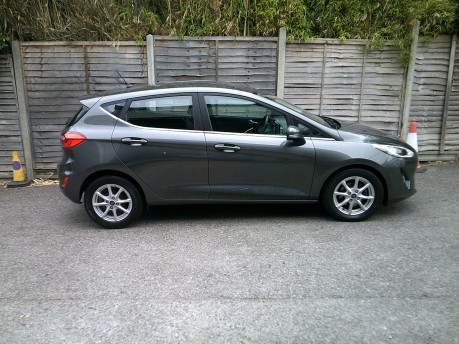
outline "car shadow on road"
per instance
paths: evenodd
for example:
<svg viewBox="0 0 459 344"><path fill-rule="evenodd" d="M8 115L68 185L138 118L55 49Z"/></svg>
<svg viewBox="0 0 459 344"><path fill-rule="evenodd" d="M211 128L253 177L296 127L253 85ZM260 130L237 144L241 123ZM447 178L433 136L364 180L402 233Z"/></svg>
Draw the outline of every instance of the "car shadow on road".
<svg viewBox="0 0 459 344"><path fill-rule="evenodd" d="M243 205L239 204L227 204L223 205L179 205L157 206L152 206L143 214L142 219L147 221L185 219L193 220L198 219L220 219L224 218L228 219L251 218L281 218L286 217L290 218L295 217L304 217L308 218L317 217L324 218L328 217L323 208L317 204L308 205L302 204L247 204Z"/></svg>
<svg viewBox="0 0 459 344"><path fill-rule="evenodd" d="M161 222L165 222L172 223L178 221L189 221L224 220L233 221L241 219L258 219L264 221L272 220L277 221L284 219L298 219L310 221L335 221L332 217L328 215L323 207L319 204L227 204L225 205L172 205L150 206L142 215L137 224L142 225L146 225ZM390 220L393 221L403 221L416 213L416 205L409 202L397 203L386 206L382 206L379 210L369 221L375 221L377 222ZM91 220L85 213L82 207L75 207L73 211L69 211L66 216L62 221L71 224L73 228L76 223L83 229L104 229L91 221Z"/></svg>

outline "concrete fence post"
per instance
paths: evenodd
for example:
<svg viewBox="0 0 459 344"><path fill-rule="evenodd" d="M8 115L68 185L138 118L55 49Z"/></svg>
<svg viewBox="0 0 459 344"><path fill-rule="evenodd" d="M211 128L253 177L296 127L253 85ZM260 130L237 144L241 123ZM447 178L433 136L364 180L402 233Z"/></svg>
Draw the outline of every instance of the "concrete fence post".
<svg viewBox="0 0 459 344"><path fill-rule="evenodd" d="M323 106L324 94L325 76L327 72L327 48L328 50L327 42L325 42L323 46L323 53L322 62L323 60L321 77L320 96L319 115L322 116L323 114Z"/></svg>
<svg viewBox="0 0 459 344"><path fill-rule="evenodd" d="M31 126L28 108L27 93L23 70L23 65L20 41L12 41L12 47L13 63L16 92L17 99L22 143L26 168L27 176L28 179L34 179L34 170L33 147L31 132Z"/></svg>
<svg viewBox="0 0 459 344"><path fill-rule="evenodd" d="M146 44L147 50L147 67L148 81L148 85L154 85L156 84L155 75L155 67L154 46L154 39L153 35L149 34L151 35L147 35L146 40L147 46Z"/></svg>
<svg viewBox="0 0 459 344"><path fill-rule="evenodd" d="M403 107L401 117L401 139L406 141L408 133L408 129L410 113L410 108L413 82L414 78L414 72L416 61L416 57L417 49L419 34L419 28L420 24L418 20L415 20L413 27L413 33L412 31L413 38L412 45L411 43L410 58L407 74L405 82L405 87L403 101Z"/></svg>
<svg viewBox="0 0 459 344"><path fill-rule="evenodd" d="M286 30L283 26L279 30L277 50L277 64L276 87L276 96L282 98L284 97L284 92L285 70L285 64L286 42Z"/></svg>

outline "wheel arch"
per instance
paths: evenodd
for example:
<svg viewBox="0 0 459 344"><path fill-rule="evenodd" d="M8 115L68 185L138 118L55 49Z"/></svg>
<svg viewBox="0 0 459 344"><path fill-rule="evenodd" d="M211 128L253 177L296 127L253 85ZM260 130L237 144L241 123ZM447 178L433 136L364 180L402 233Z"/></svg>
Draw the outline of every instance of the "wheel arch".
<svg viewBox="0 0 459 344"><path fill-rule="evenodd" d="M81 200L84 193L89 185L95 180L101 177L111 176L115 176L126 179L134 185L138 191L141 196L143 204L146 205L146 197L142 188L138 182L128 174L115 170L100 170L93 173L87 176L82 185L80 189L79 198Z"/></svg>
<svg viewBox="0 0 459 344"><path fill-rule="evenodd" d="M387 206L388 196L388 188L387 183L385 179L381 173L376 169L370 166L362 164L354 164L350 165L344 166L330 174L322 185L319 195L319 199L321 199L324 191L327 185L332 178L338 174L344 171L352 169L362 169L370 172L374 174L380 181L383 187L383 204Z"/></svg>

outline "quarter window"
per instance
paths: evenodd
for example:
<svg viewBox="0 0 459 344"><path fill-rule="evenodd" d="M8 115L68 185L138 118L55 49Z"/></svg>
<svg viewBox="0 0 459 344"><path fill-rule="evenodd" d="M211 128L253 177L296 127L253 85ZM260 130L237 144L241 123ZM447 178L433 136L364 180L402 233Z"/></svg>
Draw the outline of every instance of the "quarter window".
<svg viewBox="0 0 459 344"><path fill-rule="evenodd" d="M132 101L127 112L127 121L132 124L145 127L174 129L193 130L194 128L194 123L192 103L192 96L171 96L167 97L159 97L137 100Z"/></svg>
<svg viewBox="0 0 459 344"><path fill-rule="evenodd" d="M66 125L69 127L72 126L80 120L89 110L89 108L85 106L82 106L78 112L77 114L76 114L70 119Z"/></svg>
<svg viewBox="0 0 459 344"><path fill-rule="evenodd" d="M206 95L205 100L213 131L226 132L277 135L284 135L288 126L286 116L274 110L251 101L244 99L234 97L211 95Z"/></svg>
<svg viewBox="0 0 459 344"><path fill-rule="evenodd" d="M102 108L113 115L118 117L123 109L126 102L127 101L120 101L122 102L112 103L102 105Z"/></svg>
<svg viewBox="0 0 459 344"><path fill-rule="evenodd" d="M304 137L315 137L324 138L328 137L321 132L313 127L294 117L292 121L294 125L300 128Z"/></svg>

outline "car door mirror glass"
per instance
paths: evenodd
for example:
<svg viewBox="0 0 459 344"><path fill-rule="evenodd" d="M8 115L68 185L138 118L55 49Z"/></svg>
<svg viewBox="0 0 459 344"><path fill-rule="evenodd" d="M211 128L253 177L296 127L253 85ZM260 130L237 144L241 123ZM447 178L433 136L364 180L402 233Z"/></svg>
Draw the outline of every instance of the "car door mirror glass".
<svg viewBox="0 0 459 344"><path fill-rule="evenodd" d="M287 140L299 140L303 138L303 135L301 129L295 126L289 126L287 129Z"/></svg>

